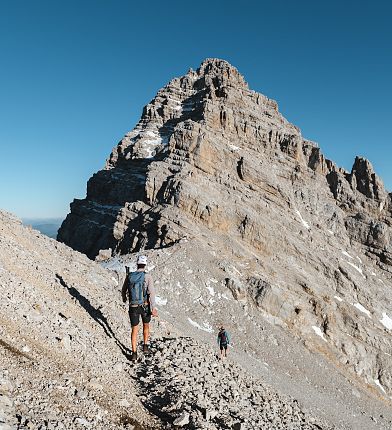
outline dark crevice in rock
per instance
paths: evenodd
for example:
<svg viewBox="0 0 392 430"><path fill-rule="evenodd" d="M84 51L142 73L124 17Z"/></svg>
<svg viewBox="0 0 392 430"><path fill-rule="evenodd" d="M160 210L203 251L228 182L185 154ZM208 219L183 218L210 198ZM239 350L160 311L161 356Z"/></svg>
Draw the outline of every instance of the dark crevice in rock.
<svg viewBox="0 0 392 430"><path fill-rule="evenodd" d="M244 180L244 160L242 156L239 161L237 163L237 173L241 180Z"/></svg>

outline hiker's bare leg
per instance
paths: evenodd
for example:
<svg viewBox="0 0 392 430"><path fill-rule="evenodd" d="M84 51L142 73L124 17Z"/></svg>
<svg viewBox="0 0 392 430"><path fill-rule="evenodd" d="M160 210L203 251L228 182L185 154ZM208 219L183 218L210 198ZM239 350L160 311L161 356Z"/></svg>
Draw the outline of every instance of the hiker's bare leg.
<svg viewBox="0 0 392 430"><path fill-rule="evenodd" d="M134 326L132 326L131 336L132 350L134 352L138 351L137 350L137 343L138 329L138 325Z"/></svg>
<svg viewBox="0 0 392 430"><path fill-rule="evenodd" d="M149 323L143 323L143 340L145 345L149 344L148 343L149 336L150 330Z"/></svg>

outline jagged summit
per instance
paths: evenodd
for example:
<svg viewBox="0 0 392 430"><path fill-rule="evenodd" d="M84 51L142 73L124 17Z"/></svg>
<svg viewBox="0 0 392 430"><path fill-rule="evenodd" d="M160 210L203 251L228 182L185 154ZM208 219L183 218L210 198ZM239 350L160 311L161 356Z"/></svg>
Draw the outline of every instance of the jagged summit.
<svg viewBox="0 0 392 430"><path fill-rule="evenodd" d="M206 59L202 61L199 68L197 69L199 75L204 73L206 69L210 69L215 67L220 71L225 69L228 70L228 69L233 70L238 73L238 70L227 61L223 59L217 58L206 58Z"/></svg>
<svg viewBox="0 0 392 430"><path fill-rule="evenodd" d="M126 252L173 243L187 234L178 232L178 224L170 214L168 223L161 222L166 205L177 211L192 224L195 215L183 209L189 206L189 202L179 207L181 190L187 185L196 190L195 205L200 206L199 197L215 204L208 206L210 214L214 205L221 208L220 199L240 180L235 190L245 186L255 192L261 176L271 185L274 163L287 159L292 165L293 173L283 173L294 179L307 171L324 183L341 206L365 206L371 213L378 213L380 206L384 210L390 207L390 197L368 162L357 158L350 174L325 158L318 146L302 137L298 128L290 123L279 113L276 102L249 89L242 75L226 61L219 59L206 59L195 72L191 70L182 77L174 79L158 92L154 99L144 107L141 119L132 131L128 133L113 150L104 169L92 177L88 182L86 199L73 201L70 213L59 232L59 239L93 258L100 249L110 248L116 252ZM204 188L203 181L197 183L191 176L201 172L200 178L220 184L222 195L215 195L210 187ZM242 224L241 216L236 215L230 223L238 235L237 224ZM153 211L153 219L145 216ZM150 223L142 227L148 218ZM210 215L204 219L215 219Z"/></svg>
<svg viewBox="0 0 392 430"><path fill-rule="evenodd" d="M210 105L217 102L230 106L243 104L244 97L253 99L256 105L261 105L258 109L260 118L263 117L265 109L277 110L277 103L265 97L250 91L242 75L226 61L217 59L206 59L196 71L190 70L185 76L173 79L169 84L159 91L154 99L144 107L141 119L134 129L126 135L117 147L113 151L107 163L108 169L119 164L125 165L128 160L158 157L167 152L170 138L176 126L187 121L202 122L215 127L216 118L210 115ZM226 121L225 117L226 113L222 112L222 121ZM275 116L271 113L270 117Z"/></svg>
<svg viewBox="0 0 392 430"><path fill-rule="evenodd" d="M248 90L248 85L245 81L244 77L241 75L237 69L225 60L214 58L207 58L202 62L200 66L197 70L197 74L199 78L206 77L211 77L211 79L215 79L215 86L218 88L224 86L225 84L238 86Z"/></svg>
<svg viewBox="0 0 392 430"><path fill-rule="evenodd" d="M374 199L381 202L385 202L387 195L386 191L382 182L377 176L375 172L371 163L366 159L362 157L356 156L351 172L350 178L352 183L352 187L356 189L370 199Z"/></svg>

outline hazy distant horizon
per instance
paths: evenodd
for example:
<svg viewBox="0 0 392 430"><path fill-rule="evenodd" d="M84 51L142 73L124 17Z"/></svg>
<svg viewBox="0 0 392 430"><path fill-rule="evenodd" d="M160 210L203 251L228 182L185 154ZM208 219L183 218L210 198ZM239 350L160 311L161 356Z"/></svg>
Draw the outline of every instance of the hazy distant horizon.
<svg viewBox="0 0 392 430"><path fill-rule="evenodd" d="M24 224L34 223L45 222L45 223L50 222L59 222L64 220L66 216L66 215L63 217L20 217L20 218Z"/></svg>
<svg viewBox="0 0 392 430"><path fill-rule="evenodd" d="M29 225L34 229L49 237L53 238L57 238L57 232L64 218L21 218L23 224L27 226Z"/></svg>

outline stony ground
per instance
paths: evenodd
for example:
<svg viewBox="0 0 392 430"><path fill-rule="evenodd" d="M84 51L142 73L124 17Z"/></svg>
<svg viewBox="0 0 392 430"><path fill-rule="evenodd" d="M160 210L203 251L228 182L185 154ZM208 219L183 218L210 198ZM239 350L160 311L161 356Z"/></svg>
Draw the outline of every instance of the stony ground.
<svg viewBox="0 0 392 430"><path fill-rule="evenodd" d="M120 427L123 420L153 427L158 423L139 402L133 382L123 377L123 369L128 361L128 318L124 308L120 302L118 285L111 274L83 256L58 243L22 226L18 221L0 212L1 245L0 262L0 289L1 303L0 326L0 361L3 372L1 383L2 402L6 405L7 422L20 428L38 429L55 428L78 428L115 429Z"/></svg>
<svg viewBox="0 0 392 430"><path fill-rule="evenodd" d="M166 423L166 428L171 428L171 424L183 422L189 429L228 429L237 428L282 430L287 429L329 429L333 427L303 412L295 399L282 398L258 379L251 376L229 358L218 361L217 353L189 337L158 339L152 343L151 354L133 369L143 404Z"/></svg>
<svg viewBox="0 0 392 430"><path fill-rule="evenodd" d="M0 211L0 429L149 429L172 428L176 422L185 428L342 429L384 430L390 428L392 421L385 403L362 383L337 370L316 351L325 342L317 336L299 340L275 325L259 309L236 299L220 277L222 268L209 266L210 253L190 243L179 243L178 247L149 253L149 268L155 281L160 317L152 322L153 337L150 355L133 364L129 360L129 320L120 296L124 264L133 265L135 255L112 260L100 265L63 245L22 226L19 221ZM221 363L216 357L215 330L221 321L226 324L233 337L233 343L228 360Z"/></svg>
<svg viewBox="0 0 392 430"><path fill-rule="evenodd" d="M247 270L247 266L237 259L220 254L221 264L216 264L216 255L213 246L203 247L204 238L198 242L183 242L172 248L148 252L150 264L149 269L155 281L160 311L160 326L164 327L170 336L191 336L206 347L216 348L215 338L218 327L222 322L234 338L230 353L232 362L237 363L250 374L273 387L279 393L296 399L303 409L310 411L311 415L340 428L357 430L388 429L392 427L392 417L387 397L380 395L380 388L367 383L365 379L356 374L337 360L332 343L309 330L307 335L290 331L253 302L252 296L239 298L227 287L225 280L227 276ZM119 280L123 277L124 265L134 265L135 255L129 255L109 260L102 266L110 268Z"/></svg>

